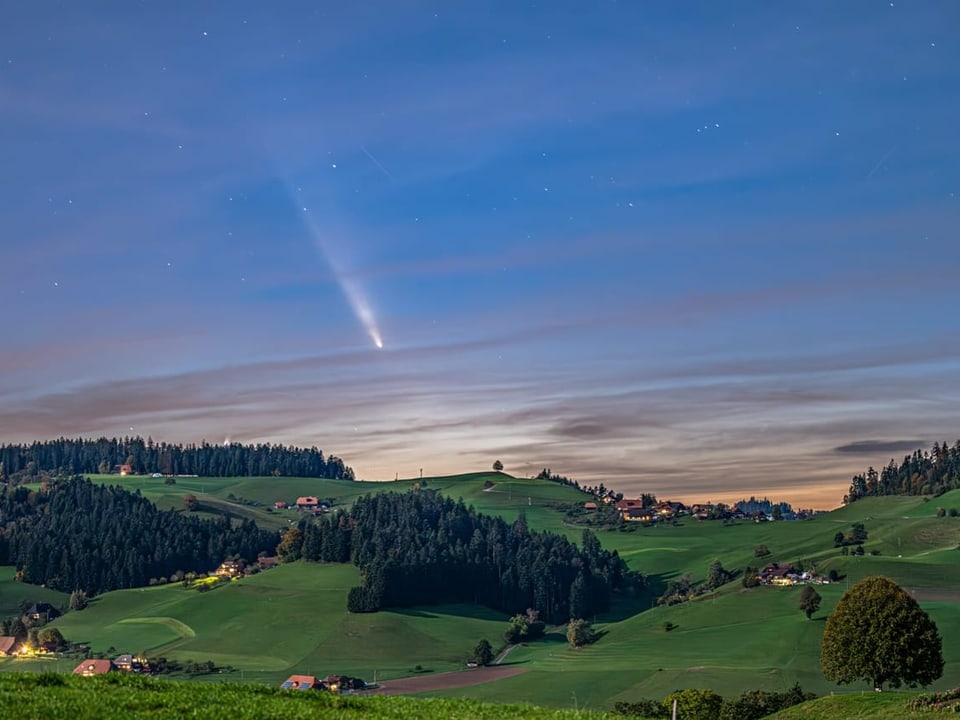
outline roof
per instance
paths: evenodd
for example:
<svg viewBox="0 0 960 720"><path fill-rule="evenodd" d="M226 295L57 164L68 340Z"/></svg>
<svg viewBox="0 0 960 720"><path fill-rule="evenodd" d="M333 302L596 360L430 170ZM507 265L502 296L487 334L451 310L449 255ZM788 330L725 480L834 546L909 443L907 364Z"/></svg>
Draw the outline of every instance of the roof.
<svg viewBox="0 0 960 720"><path fill-rule="evenodd" d="M587 502L585 503L584 504L584 508L587 509L597 509L597 504L594 502Z"/></svg>
<svg viewBox="0 0 960 720"><path fill-rule="evenodd" d="M85 675L94 675L105 674L113 670L114 666L112 661L107 659L88 659L80 663L73 671L74 674Z"/></svg>
<svg viewBox="0 0 960 720"><path fill-rule="evenodd" d="M785 564L772 563L764 567L762 571L762 575L771 575L784 576L795 571L794 570L793 565Z"/></svg>
<svg viewBox="0 0 960 720"><path fill-rule="evenodd" d="M287 680L282 683L281 687L285 689L307 690L316 688L320 683L315 676L301 675L292 675Z"/></svg>
<svg viewBox="0 0 960 720"><path fill-rule="evenodd" d="M128 665L133 663L134 661L132 654L121 654L114 660L115 664L120 665Z"/></svg>
<svg viewBox="0 0 960 720"><path fill-rule="evenodd" d="M0 654L12 654L17 642L16 637L10 636L0 636Z"/></svg>
<svg viewBox="0 0 960 720"><path fill-rule="evenodd" d="M307 496L303 497L298 497L296 503L298 505L315 505L319 504L318 498L313 496Z"/></svg>
<svg viewBox="0 0 960 720"><path fill-rule="evenodd" d="M58 613L57 609L52 604L44 602L34 603L27 611L28 614Z"/></svg>

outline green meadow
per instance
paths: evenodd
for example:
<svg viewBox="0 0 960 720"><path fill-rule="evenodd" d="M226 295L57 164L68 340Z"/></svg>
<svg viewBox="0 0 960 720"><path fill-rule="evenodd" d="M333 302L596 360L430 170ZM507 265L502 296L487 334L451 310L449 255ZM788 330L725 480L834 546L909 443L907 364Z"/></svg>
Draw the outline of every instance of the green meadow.
<svg viewBox="0 0 960 720"><path fill-rule="evenodd" d="M18 614L20 602L27 602L31 604L38 602L46 602L58 608L67 603L70 595L45 588L26 584L15 581L15 568L0 566L0 617L5 618Z"/></svg>
<svg viewBox="0 0 960 720"><path fill-rule="evenodd" d="M960 491L927 501L917 497L870 498L813 519L772 523L699 521L684 517L678 524L596 531L605 547L617 549L632 568L648 576L653 592L619 599L608 614L594 619L603 636L595 645L571 651L560 627L543 639L514 649L505 661L528 672L491 683L431 693L444 698L464 697L566 708L610 709L615 701L661 697L677 688L706 687L730 698L748 689L786 690L796 682L819 694L859 694L867 685L841 688L825 682L819 670L819 644L825 618L849 585L871 574L886 574L911 591L937 623L944 640L945 672L935 689L960 686L960 518L936 517L936 507L960 507ZM480 638L500 647L506 616L475 606L431 606L351 616L345 609L347 589L359 581L354 566L297 563L224 584L204 594L177 584L109 593L97 598L82 612L68 614L55 623L69 640L89 643L95 651L138 652L233 667L234 671L199 679L276 684L291 673L356 675L372 681L459 669ZM344 506L366 492L409 489L415 481L373 483L281 478L182 478L169 487L160 478L97 478L127 486L168 507L180 508L184 492L197 493L202 505L241 516L241 510L266 516L279 528L300 517L297 511L266 511L275 502L310 493ZM531 528L557 530L578 541L583 527L568 524L563 510L590 498L574 489L547 481L480 473L426 480L426 486L463 500L478 510L512 519L523 511ZM655 606L654 597L666 582L686 572L701 581L714 558L733 571L774 561L813 564L821 574L836 569L842 581L817 587L824 602L809 622L797 607L799 588L742 588L738 578L710 596L670 608ZM833 536L862 521L868 532L864 556L846 555L833 546ZM25 586L0 581L0 603ZM41 669L10 660L0 660L0 669ZM758 545L769 547L769 557L754 556ZM227 499L231 496L262 504L256 507ZM31 601L42 590L28 587Z"/></svg>
<svg viewBox="0 0 960 720"><path fill-rule="evenodd" d="M494 640L503 632L504 618L488 609L470 606L442 606L358 615L346 613L346 591L359 580L355 566L294 563L225 583L206 593L177 584L111 592L93 600L86 610L68 614L54 623L68 639L90 645L95 652L140 652L182 661L214 661L218 666L235 668L229 679L278 683L291 674L349 674L373 680L413 675L418 664L427 673L460 669L475 644L484 636Z"/></svg>

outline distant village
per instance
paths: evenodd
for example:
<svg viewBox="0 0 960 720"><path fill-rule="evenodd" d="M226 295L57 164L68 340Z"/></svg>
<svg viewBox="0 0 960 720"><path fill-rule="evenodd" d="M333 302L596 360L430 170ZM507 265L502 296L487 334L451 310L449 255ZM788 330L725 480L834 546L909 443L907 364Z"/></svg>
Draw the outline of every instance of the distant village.
<svg viewBox="0 0 960 720"><path fill-rule="evenodd" d="M699 520L747 520L757 522L768 522L786 520L801 520L821 513L813 510L795 510L787 503L775 503L765 498L744 500L731 505L723 503L696 503L689 505L674 501L659 501L652 495L644 495L635 499L627 499L620 493L600 487L602 494L588 488L583 491L593 495L596 500L583 503L583 510L590 512L598 511L604 506L612 506L623 521L650 524L687 517Z"/></svg>

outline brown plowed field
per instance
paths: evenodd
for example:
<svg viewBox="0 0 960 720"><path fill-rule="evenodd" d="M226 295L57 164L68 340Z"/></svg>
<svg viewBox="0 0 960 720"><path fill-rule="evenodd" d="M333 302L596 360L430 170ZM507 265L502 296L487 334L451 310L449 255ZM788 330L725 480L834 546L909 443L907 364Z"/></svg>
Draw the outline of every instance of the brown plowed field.
<svg viewBox="0 0 960 720"><path fill-rule="evenodd" d="M476 685L510 677L524 673L527 669L514 666L492 666L472 669L411 677L391 680L380 683L378 688L369 691L370 694L387 695L409 694Z"/></svg>

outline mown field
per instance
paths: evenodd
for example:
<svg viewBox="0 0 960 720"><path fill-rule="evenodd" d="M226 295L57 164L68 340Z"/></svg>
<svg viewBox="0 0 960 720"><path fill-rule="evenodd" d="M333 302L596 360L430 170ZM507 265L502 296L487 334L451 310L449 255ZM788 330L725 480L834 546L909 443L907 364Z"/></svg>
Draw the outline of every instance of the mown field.
<svg viewBox="0 0 960 720"><path fill-rule="evenodd" d="M819 644L824 620L848 585L871 574L886 574L911 591L940 627L947 666L937 689L960 686L960 518L936 518L936 507L960 507L960 491L928 501L918 498L867 499L811 520L773 523L695 521L622 531L597 531L604 546L617 549L631 567L648 575L655 589L684 572L702 580L713 558L734 570L771 561L814 563L821 574L835 569L844 577L840 583L818 587L824 603L811 622L797 608L799 588L742 588L738 579L711 596L671 608L655 607L650 594L620 599L609 614L595 618L603 636L593 647L569 650L560 627L542 640L514 650L506 660L528 672L488 684L431 693L441 697L471 697L497 702L522 702L555 707L610 708L615 701L659 697L681 687L710 687L729 698L749 689L785 690L796 682L819 694L862 691L866 686L840 688L825 682L819 670ZM69 614L55 623L68 639L90 643L96 651L146 651L178 660L213 661L237 670L203 680L278 682L291 673L341 673L383 679L458 669L478 640L485 638L498 647L507 617L489 610L468 606L425 607L352 616L345 611L346 591L359 580L354 567L299 563L278 568L202 593L176 585L115 592L96 599L86 611ZM487 473L427 479L427 486L464 500L481 511L513 518L524 511L531 527L559 531L578 541L583 527L567 525L563 509L589 498L573 489L558 484ZM364 492L409 488L414 481L382 484L283 478L179 478L177 486L165 486L162 479L124 477L121 482L170 507L179 507L184 491L223 502L228 509L247 506L227 501L229 494L265 504L310 493L345 505ZM869 535L864 547L878 555L845 556L833 546L833 535L863 521ZM296 511L269 513L260 506L250 510L267 515L280 527L297 517ZM761 543L771 550L771 556L759 560L753 551ZM0 660L0 669L28 667L20 661ZM0 602L9 593L0 582ZM668 633L663 628L667 621L677 626Z"/></svg>

